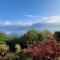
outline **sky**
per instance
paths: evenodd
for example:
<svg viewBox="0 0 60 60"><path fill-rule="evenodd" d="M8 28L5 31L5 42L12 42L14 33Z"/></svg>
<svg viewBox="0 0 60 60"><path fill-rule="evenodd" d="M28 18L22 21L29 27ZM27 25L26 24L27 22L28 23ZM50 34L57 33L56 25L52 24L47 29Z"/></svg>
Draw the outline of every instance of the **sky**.
<svg viewBox="0 0 60 60"><path fill-rule="evenodd" d="M3 25L22 25L20 24L25 25L30 24L28 25L38 22L42 22L53 23L57 23L55 22L59 23L60 21L60 0L0 0L0 24Z"/></svg>

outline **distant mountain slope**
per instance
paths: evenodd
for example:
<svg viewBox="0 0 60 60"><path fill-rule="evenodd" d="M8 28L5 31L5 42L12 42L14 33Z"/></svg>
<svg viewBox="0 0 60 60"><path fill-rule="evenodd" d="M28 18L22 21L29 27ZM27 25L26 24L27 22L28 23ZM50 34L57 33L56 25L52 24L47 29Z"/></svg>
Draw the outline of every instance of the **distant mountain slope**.
<svg viewBox="0 0 60 60"><path fill-rule="evenodd" d="M32 24L32 28L38 30L38 31L42 31L46 29L50 30L52 32L59 30L60 30L60 24L52 24L48 23L50 24L46 23L37 23L33 25Z"/></svg>
<svg viewBox="0 0 60 60"><path fill-rule="evenodd" d="M50 30L52 32L60 30L60 24L52 24L48 23L50 24L46 23L36 23L30 26L19 25L15 26L16 25L12 26L0 26L0 31L3 31L7 33L8 34L23 34L27 32L28 30L33 29L37 30L38 31L42 31L46 29Z"/></svg>

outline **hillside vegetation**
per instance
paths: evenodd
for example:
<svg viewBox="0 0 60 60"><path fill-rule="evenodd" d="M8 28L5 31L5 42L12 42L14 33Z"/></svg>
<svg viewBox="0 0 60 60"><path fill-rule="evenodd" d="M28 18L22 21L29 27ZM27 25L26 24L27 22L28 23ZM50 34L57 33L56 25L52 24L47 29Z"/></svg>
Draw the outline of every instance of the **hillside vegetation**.
<svg viewBox="0 0 60 60"><path fill-rule="evenodd" d="M30 30L22 36L9 36L6 34L2 32L0 32L0 60L59 60L60 54L60 31L57 31L53 33L49 32L51 31L45 30L43 32L39 32L33 29L31 30Z"/></svg>

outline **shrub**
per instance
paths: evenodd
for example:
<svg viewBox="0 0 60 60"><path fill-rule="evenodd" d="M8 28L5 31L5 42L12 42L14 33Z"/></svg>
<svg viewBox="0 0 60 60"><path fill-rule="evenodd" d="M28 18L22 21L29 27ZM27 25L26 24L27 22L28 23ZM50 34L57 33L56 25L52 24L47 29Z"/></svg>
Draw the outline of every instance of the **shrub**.
<svg viewBox="0 0 60 60"><path fill-rule="evenodd" d="M27 60L27 56L25 55L23 51L22 50L19 54L18 52L19 60Z"/></svg>
<svg viewBox="0 0 60 60"><path fill-rule="evenodd" d="M60 55L60 45L54 40L48 40L44 41L38 41L33 47L29 47L23 51L27 54L26 55L33 58L33 60L43 60L41 59L45 60L50 59L54 59L55 60L56 58L57 60Z"/></svg>
<svg viewBox="0 0 60 60"><path fill-rule="evenodd" d="M8 53L4 58L4 60L19 60L19 56L14 53Z"/></svg>
<svg viewBox="0 0 60 60"><path fill-rule="evenodd" d="M53 35L57 42L60 42L60 31L56 31L56 33L55 31Z"/></svg>
<svg viewBox="0 0 60 60"><path fill-rule="evenodd" d="M0 55L5 56L5 53L6 55L9 49L9 47L8 46L4 44L5 45L0 45Z"/></svg>
<svg viewBox="0 0 60 60"><path fill-rule="evenodd" d="M19 44L17 44L15 45L16 53L19 53L21 50L21 48Z"/></svg>

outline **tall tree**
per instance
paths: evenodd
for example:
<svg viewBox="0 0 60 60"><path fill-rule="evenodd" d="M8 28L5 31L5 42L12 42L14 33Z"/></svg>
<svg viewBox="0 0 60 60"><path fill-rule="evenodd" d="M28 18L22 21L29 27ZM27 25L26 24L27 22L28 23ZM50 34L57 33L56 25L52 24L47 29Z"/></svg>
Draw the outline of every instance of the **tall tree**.
<svg viewBox="0 0 60 60"><path fill-rule="evenodd" d="M5 44L8 39L8 37L4 32L0 32L0 44Z"/></svg>

